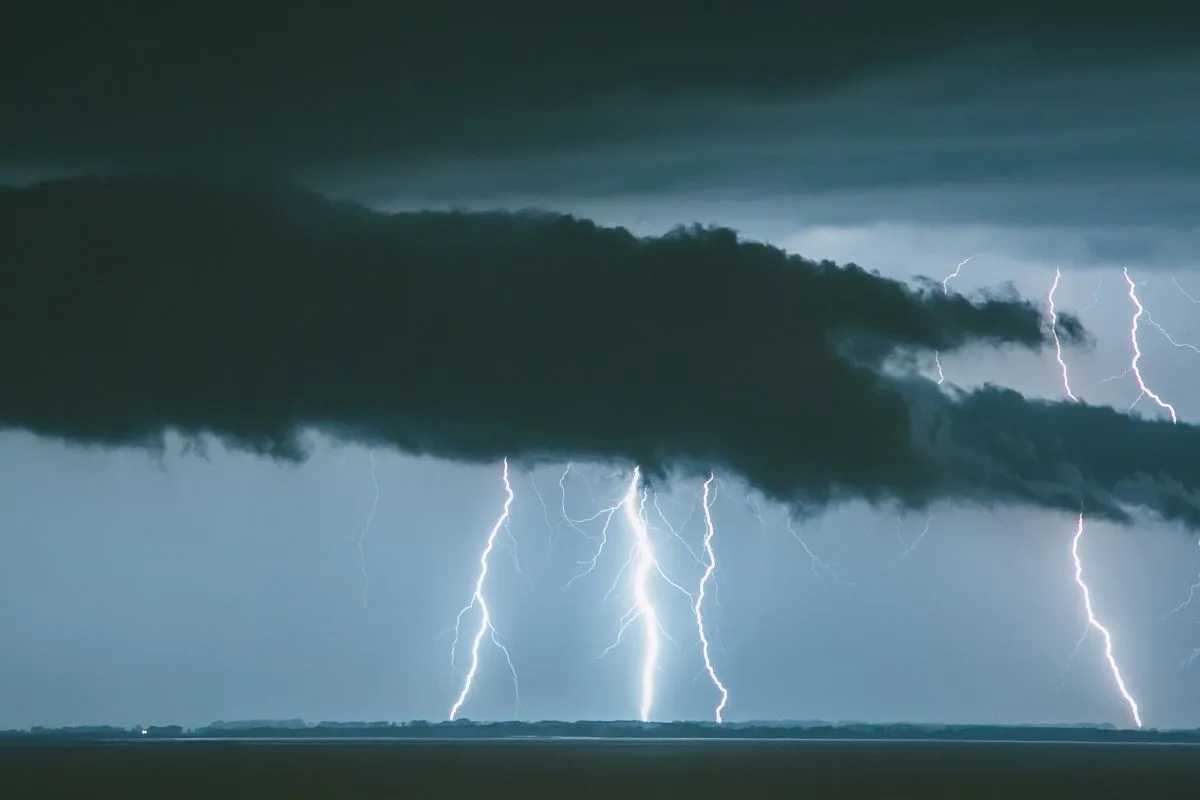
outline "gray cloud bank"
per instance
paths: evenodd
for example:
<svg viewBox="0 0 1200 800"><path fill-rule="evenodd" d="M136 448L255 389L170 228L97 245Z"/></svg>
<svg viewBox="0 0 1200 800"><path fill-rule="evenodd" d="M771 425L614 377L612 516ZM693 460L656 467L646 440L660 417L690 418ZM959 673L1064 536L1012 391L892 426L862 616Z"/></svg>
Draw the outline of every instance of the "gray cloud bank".
<svg viewBox="0 0 1200 800"><path fill-rule="evenodd" d="M1199 429L1137 419L1103 408L1031 401L1000 388L950 396L904 367L931 351L973 346L1043 348L1048 336L1043 308L1017 297L944 295L936 282L916 289L855 267L813 262L717 229L683 230L649 239L570 217L540 213L427 213L385 215L279 186L226 186L179 179L132 177L54 182L0 192L0 349L7 387L0 395L0 426L101 446L157 446L165 430L214 435L236 446L282 459L304 458L306 429L451 459L636 461L652 476L729 469L773 498L810 508L852 498L918 505L942 499L1074 509L1083 501L1097 514L1124 521L1123 503L1145 505L1165 518L1200 527L1200 513L1190 494L1200 487L1200 472L1188 455L1200 441ZM1088 341L1077 317L1062 314L1058 334L1070 345Z"/></svg>

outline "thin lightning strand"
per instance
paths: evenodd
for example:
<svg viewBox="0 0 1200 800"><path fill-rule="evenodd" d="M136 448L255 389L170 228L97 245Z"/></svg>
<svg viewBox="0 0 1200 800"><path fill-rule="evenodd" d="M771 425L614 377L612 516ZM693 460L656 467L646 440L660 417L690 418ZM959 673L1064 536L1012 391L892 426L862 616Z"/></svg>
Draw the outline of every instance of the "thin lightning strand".
<svg viewBox="0 0 1200 800"><path fill-rule="evenodd" d="M1200 299L1196 298L1186 291L1176 278L1172 278L1175 286L1182 295L1193 304L1200 305Z"/></svg>
<svg viewBox="0 0 1200 800"><path fill-rule="evenodd" d="M947 275L942 281L943 293L948 295L949 290L948 285L951 280L960 276L962 267L974 259L975 255L971 255L957 264L953 272Z"/></svg>
<svg viewBox="0 0 1200 800"><path fill-rule="evenodd" d="M1075 568L1075 581L1081 592L1087 617L1087 625L1075 645L1067 665L1068 670L1075 655L1091 630L1096 630L1103 636L1105 647L1105 656L1117 688L1130 710L1136 727L1141 728L1142 723L1138 706L1127 688L1113 653L1112 638L1108 629L1100 623L1094 612L1090 590L1083 578L1083 565L1079 550L1079 544L1084 532L1084 516L1081 508L1079 513L1077 528L1072 539L1071 552ZM1056 354L1061 370L1064 391L1073 402L1080 402L1070 389L1068 369L1061 355L1061 347L1055 334ZM1061 275L1056 268L1056 276L1049 293L1050 323L1053 331L1056 320L1053 297ZM1136 323L1141 306L1137 304L1138 309L1133 320L1133 340L1136 353ZM1136 300L1132 282L1129 282L1131 296ZM1136 357L1132 368L1136 369Z"/></svg>
<svg viewBox="0 0 1200 800"><path fill-rule="evenodd" d="M709 478L704 482L702 503L705 525L705 536L703 542L703 551L705 558L705 571L700 581L693 609L702 651L705 668L710 679L722 697L714 710L715 721L719 724L723 723L722 713L728 701L728 691L719 678L713 666L710 656L710 646L705 630L702 608L707 584L715 570L715 554L712 544L715 531L711 513L712 504L710 490L716 475L710 474Z"/></svg>
<svg viewBox="0 0 1200 800"><path fill-rule="evenodd" d="M508 521L511 505L515 496L510 482L508 462L504 459L502 472L506 495L502 512L492 527L479 560L480 567L470 603L462 608L456 618L454 642L451 649L451 662L453 663L462 618L470 610L478 606L480 613L480 621L472 642L470 664L460 692L448 715L451 721L455 720L471 689L478 669L480 645L485 634L489 634L494 644L503 652L512 676L519 710L519 686L516 672L508 650L499 639L493 624L483 590L488 572L489 558L501 530Z"/></svg>
<svg viewBox="0 0 1200 800"><path fill-rule="evenodd" d="M953 272L945 276L941 283L944 295L949 295L949 290L948 285L951 280L959 277L962 268L976 256L970 256L957 264ZM945 377L940 359L939 351L934 350L934 362L937 374L937 384L941 385L945 382Z"/></svg>
<svg viewBox="0 0 1200 800"><path fill-rule="evenodd" d="M1062 354L1062 346L1057 330L1057 315L1054 297L1061 278L1061 270L1056 268L1055 277L1048 294L1049 326L1054 342L1056 360L1060 368L1062 385L1067 396L1074 402L1078 402L1079 398L1072 391L1069 380L1068 370Z"/></svg>
<svg viewBox="0 0 1200 800"><path fill-rule="evenodd" d="M918 546L923 539L929 532L934 517L934 513L932 507L927 510L927 518L922 529L911 543L906 544L901 557L902 560L908 557ZM899 537L899 529L897 526L897 532Z"/></svg>
<svg viewBox="0 0 1200 800"><path fill-rule="evenodd" d="M801 546L809 558L813 574L822 579L830 577L836 582L845 586L854 586L854 584L846 582L840 578L836 570L815 553L806 540L795 527L790 515L786 518L786 528L791 535Z"/></svg>
<svg viewBox="0 0 1200 800"><path fill-rule="evenodd" d="M1100 296L1100 292L1103 285L1104 276L1101 274L1098 279L1096 287L1091 302L1078 311L1081 315L1086 313L1098 305Z"/></svg>
<svg viewBox="0 0 1200 800"><path fill-rule="evenodd" d="M1157 322L1147 313L1145 316L1147 323L1159 331L1168 342L1174 347L1181 349L1188 349L1200 355L1200 348L1193 344L1176 340L1164 327Z"/></svg>
<svg viewBox="0 0 1200 800"><path fill-rule="evenodd" d="M1139 319L1145 314L1145 310L1136 293L1136 285L1129 275L1128 268L1124 267L1123 272L1128 288L1128 295L1135 308L1131 321L1130 332L1130 339L1133 352L1133 357L1128 370L1134 377L1138 385L1140 393L1134 404L1143 397L1148 397L1161 408L1168 412L1173 424L1178 422L1175 408L1164 400L1146 385L1140 370L1139 363L1142 355L1138 338Z"/></svg>
<svg viewBox="0 0 1200 800"><path fill-rule="evenodd" d="M1072 552L1075 568L1075 580L1082 594L1089 626L1101 634L1104 641L1105 656L1118 689L1129 709L1136 727L1140 729L1142 725L1138 705L1126 687L1125 683L1113 654L1112 638L1108 629L1099 622L1094 613L1089 589L1082 576L1083 567L1079 552L1079 543L1084 531L1084 515L1080 510L1076 532L1072 540Z"/></svg>

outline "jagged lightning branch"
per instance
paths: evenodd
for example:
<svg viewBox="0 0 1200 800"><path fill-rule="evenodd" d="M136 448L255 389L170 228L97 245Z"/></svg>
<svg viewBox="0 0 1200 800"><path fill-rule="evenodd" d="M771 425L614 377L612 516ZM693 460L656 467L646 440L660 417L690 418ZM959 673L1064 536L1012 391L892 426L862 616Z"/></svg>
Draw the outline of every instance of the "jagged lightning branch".
<svg viewBox="0 0 1200 800"><path fill-rule="evenodd" d="M1061 342L1057 330L1057 315L1054 297L1061 279L1061 270L1056 267L1055 277L1048 294L1048 306L1049 326L1055 349L1055 357L1060 370L1062 386L1067 396L1074 402L1078 402L1079 398L1074 394L1070 386L1068 371L1063 355Z"/></svg>
<svg viewBox="0 0 1200 800"><path fill-rule="evenodd" d="M959 277L962 267L971 261L975 256L971 255L957 264L953 272L945 276L941 282L944 294L948 296L949 290L948 285L951 280ZM939 351L934 350L934 361L937 374L937 384L940 385L944 383L945 378L940 359Z"/></svg>
<svg viewBox="0 0 1200 800"><path fill-rule="evenodd" d="M1076 532L1072 538L1071 553L1075 568L1075 581L1081 592L1087 617L1087 625L1074 647L1068 667L1085 638L1093 630L1099 631L1104 638L1106 659L1118 690L1128 706L1137 728L1143 727L1137 704L1127 688L1113 653L1111 632L1097 619L1092 605L1090 589L1083 578L1083 567L1078 545L1084 533L1084 515L1081 507ZM1079 398L1071 390L1068 370L1062 354L1062 347L1057 332L1057 318L1054 301L1054 295L1061 279L1061 271L1056 268L1055 278L1048 294L1048 321L1053 337L1057 362L1060 368L1063 390L1072 402L1079 402ZM1133 285L1130 281L1131 297L1136 297L1133 292ZM1135 314L1133 325L1136 331L1137 314ZM1136 352L1136 332L1133 338Z"/></svg>
<svg viewBox="0 0 1200 800"><path fill-rule="evenodd" d="M641 672L641 696L639 706L639 718L644 722L649 720L656 691L656 675L661 649L661 637L673 641L661 624L661 618L649 592L648 582L651 573L655 572L669 585L683 594L694 606L695 598L686 589L667 575L657 559L650 536L650 528L646 513L649 491L641 485L640 467L635 466L626 491L615 509L623 510L634 540L629 557L618 573L605 598L614 592L623 575L628 571L632 585L633 603L621 617L617 637L596 659L603 658L621 643L628 628L636 621L643 623L644 651Z"/></svg>
<svg viewBox="0 0 1200 800"><path fill-rule="evenodd" d="M1196 298L1186 291L1176 278L1172 278L1175 286L1182 295L1193 304L1200 305L1200 299Z"/></svg>
<svg viewBox="0 0 1200 800"><path fill-rule="evenodd" d="M1079 543L1084 531L1084 515L1082 509L1078 516L1077 528L1072 541L1072 552L1075 568L1075 580L1082 594L1089 627L1099 632L1103 636L1105 656L1119 691L1130 710L1134 722L1137 728L1143 727L1138 705L1127 688L1113 653L1112 637L1108 629L1100 623L1095 615L1091 600L1090 591L1082 576L1083 568L1079 550Z"/></svg>
<svg viewBox="0 0 1200 800"><path fill-rule="evenodd" d="M491 618L490 611L483 591L489 568L489 559L501 529L506 525L515 495L510 482L508 461L506 457L503 461L503 478L506 494L502 512L491 529L479 559L480 568L477 576L471 601L460 610L456 618L454 640L451 647L451 663L454 663L462 618L470 609L479 608L480 620L472 642L470 664L460 692L448 715L451 722L455 719L470 693L478 668L481 642L485 634L490 634L492 641L504 655L512 676L519 717L520 692L517 674L508 650L499 639Z"/></svg>
<svg viewBox="0 0 1200 800"><path fill-rule="evenodd" d="M1140 371L1139 364L1142 354L1138 337L1139 321L1145 314L1145 310L1136 292L1136 286L1125 266L1123 273L1128 289L1128 295L1135 309L1131 319L1130 332L1130 339L1133 352L1133 356L1128 372L1134 376L1140 392L1131 407L1144 397L1148 397L1160 407L1168 413L1173 423L1178 421L1175 408L1165 401L1146 384Z"/></svg>
<svg viewBox="0 0 1200 800"><path fill-rule="evenodd" d="M710 645L706 635L702 610L706 586L715 571L715 552L712 545L715 530L711 514L712 504L711 486L716 476L711 473L703 485L702 507L704 512L705 532L703 543L703 551L705 559L705 571L700 581L693 608L694 615L700 641L705 668L710 679L721 695L720 700L714 711L715 721L719 724L723 722L722 712L728 701L728 691L717 675L710 657Z"/></svg>

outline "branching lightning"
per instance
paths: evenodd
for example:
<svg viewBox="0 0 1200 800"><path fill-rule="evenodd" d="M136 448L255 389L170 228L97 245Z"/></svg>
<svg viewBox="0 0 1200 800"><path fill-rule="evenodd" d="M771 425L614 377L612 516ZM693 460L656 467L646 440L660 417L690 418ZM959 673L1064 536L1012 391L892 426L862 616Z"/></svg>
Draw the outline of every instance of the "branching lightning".
<svg viewBox="0 0 1200 800"><path fill-rule="evenodd" d="M949 291L948 285L951 280L959 277L962 268L976 256L972 255L959 262L951 273L945 276L941 282L944 295L948 295ZM939 352L934 350L934 360L937 376L937 385L943 385L945 378Z"/></svg>
<svg viewBox="0 0 1200 800"><path fill-rule="evenodd" d="M922 540L928 533L931 527L934 515L932 507L927 510L927 518L922 529L914 539L909 543L904 545L904 550L901 559L907 558L918 546ZM900 538L899 533L899 527L897 524L897 537ZM904 544L902 537L900 542ZM899 522L899 516L896 521Z"/></svg>
<svg viewBox="0 0 1200 800"><path fill-rule="evenodd" d="M1128 289L1128 295L1135 308L1130 325L1130 338L1133 354L1128 373L1133 375L1141 392L1130 407L1136 405L1143 397L1147 397L1168 413L1173 423L1177 423L1178 419L1175 408L1165 401L1146 384L1140 371L1139 364L1142 354L1138 337L1139 321L1145 314L1145 310L1136 292L1136 285L1130 276L1127 267L1122 270Z"/></svg>
<svg viewBox="0 0 1200 800"><path fill-rule="evenodd" d="M1129 708L1136 726L1141 729L1142 723L1137 704L1127 688L1113 653L1112 638L1108 629L1100 623L1094 612L1090 590L1083 578L1083 567L1078 545L1084 533L1084 515L1081 508L1078 518L1077 528L1072 539L1071 552L1075 568L1075 581L1081 592L1087 617L1087 625L1075 645L1067 665L1068 670L1072 660L1091 630L1099 631L1104 638L1106 659L1118 690ZM1054 295L1061 279L1061 271L1056 268L1055 277L1048 294L1048 320L1055 346L1056 359L1060 368L1063 390L1072 402L1079 402L1079 398L1071 390L1068 370L1062 354L1061 343L1057 334L1057 317L1054 300ZM1138 316L1141 312L1141 306L1137 302L1132 283L1126 270L1126 279L1129 283L1131 296L1138 308L1133 320L1133 339L1136 356L1132 368L1136 371L1136 358L1141 355L1137 350L1136 328Z"/></svg>
<svg viewBox="0 0 1200 800"><path fill-rule="evenodd" d="M1067 366L1063 358L1062 347L1057 328L1057 315L1054 297L1061 279L1061 270L1056 268L1055 277L1048 294L1048 303L1049 327L1054 343L1056 360L1060 369L1062 386L1067 396L1074 402L1078 402L1079 398L1073 393L1070 384Z"/></svg>
<svg viewBox="0 0 1200 800"><path fill-rule="evenodd" d="M1136 727L1141 729L1142 723L1138 705L1126 687L1123 677L1113 654L1112 638L1108 629L1099 622L1095 615L1091 600L1090 591L1082 576L1083 568L1079 552L1079 543L1084 531L1084 517L1082 509L1078 516L1077 528L1072 541L1072 552L1075 568L1075 580L1082 594L1089 627L1099 632L1103 636L1105 656L1118 689L1129 709Z"/></svg>
<svg viewBox="0 0 1200 800"><path fill-rule="evenodd" d="M710 489L715 477L712 473L703 484L702 506L704 511L705 531L703 549L705 560L705 571L700 581L693 608L695 620L700 641L705 668L710 679L720 694L720 700L714 711L715 721L719 724L723 722L722 713L728 699L728 691L719 678L713 666L710 656L710 646L705 630L703 614L703 604L706 586L713 574L716 562L712 541L715 531L711 513L712 505L712 497Z"/></svg>
<svg viewBox="0 0 1200 800"><path fill-rule="evenodd" d="M661 637L673 641L663 628L660 615L650 595L648 584L651 573L657 573L666 583L686 596L694 607L695 598L683 587L667 575L657 559L650 536L650 528L646 514L649 491L640 487L641 476L640 468L635 466L625 494L616 506L601 513L622 509L634 538L629 557L622 567L605 597L611 596L623 575L629 571L632 588L633 600L629 609L622 615L616 639L597 658L603 658L621 643L628 628L636 621L643 623L644 651L641 672L641 697L639 705L639 718L644 722L649 720L656 692L656 675L661 649Z"/></svg>
<svg viewBox="0 0 1200 800"><path fill-rule="evenodd" d="M462 618L469 611L478 607L480 619L471 646L470 666L465 676L461 690L448 715L451 722L455 719L470 693L478 668L481 642L484 636L490 634L491 640L503 654L512 676L519 717L520 692L517 674L507 647L501 642L492 621L489 608L484 593L484 586L488 573L489 559L501 530L507 524L515 495L510 482L508 460L504 459L502 472L506 495L502 512L491 529L479 559L480 566L471 600L457 615L454 630L454 640L451 647L451 664L454 664Z"/></svg>

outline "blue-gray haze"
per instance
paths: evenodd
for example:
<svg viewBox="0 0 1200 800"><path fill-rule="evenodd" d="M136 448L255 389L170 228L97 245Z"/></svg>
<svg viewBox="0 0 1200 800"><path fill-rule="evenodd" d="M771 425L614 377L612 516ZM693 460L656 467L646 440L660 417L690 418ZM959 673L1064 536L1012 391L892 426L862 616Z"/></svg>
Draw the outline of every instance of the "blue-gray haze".
<svg viewBox="0 0 1200 800"><path fill-rule="evenodd" d="M1199 117L1189 110L1199 73L1164 56L1111 72L1094 63L1046 72L1016 68L1020 49L996 47L856 81L798 100L687 97L674 106L629 104L616 109L633 129L604 142L431 158L419 168L338 159L294 173L317 188L386 209L544 206L653 234L679 223L716 222L806 256L859 263L890 276L943 278L970 257L950 286L964 292L1009 281L1028 297L1043 297L1061 266L1058 307L1079 312L1098 345L1066 353L1073 389L1088 401L1126 409L1139 395L1129 368L1131 303L1121 267L1128 266L1148 314L1180 342L1200 343L1200 270L1195 266ZM214 448L207 459L171 451L160 462L143 452L84 450L7 431L0 440L0 727L102 723L203 723L219 718L441 719L463 680L466 644L453 671L448 630L472 593L481 545L504 500L499 466L466 466L324 443L299 467ZM926 517L850 505L796 525L796 531L841 580L818 568L787 529L785 515L726 476L714 506L718 593L707 606L717 669L730 694L726 718L1009 723L1129 720L1094 631L1071 657L1087 623L1070 553L1074 517L1022 509L934 507L925 536ZM478 681L463 711L470 718L633 718L637 713L641 634L636 631L600 661L629 603L627 583L605 599L631 544L619 515L595 572L563 589L595 546L562 521L561 468L513 473L511 536L499 539L486 585L492 616L520 676L520 711L501 654L485 639ZM1080 550L1097 614L1113 633L1115 656L1149 726L1200 725L1200 671L1183 666L1200 641L1200 604L1172 615L1200 571L1195 537L1147 520L1129 527L1089 522ZM687 598L653 580L666 631L654 718L709 718L717 695L704 675ZM970 387L990 381L1049 399L1063 394L1054 354L973 350L941 360L947 383ZM1200 420L1200 350L1174 345L1143 318L1140 333L1144 379L1186 421ZM621 491L625 476L582 465L564 481L568 514L586 518ZM694 549L703 535L696 483L661 491L661 507ZM663 567L692 590L702 569L654 517ZM0 162L9 183L80 170L80 161ZM1144 397L1133 413L1163 413Z"/></svg>

